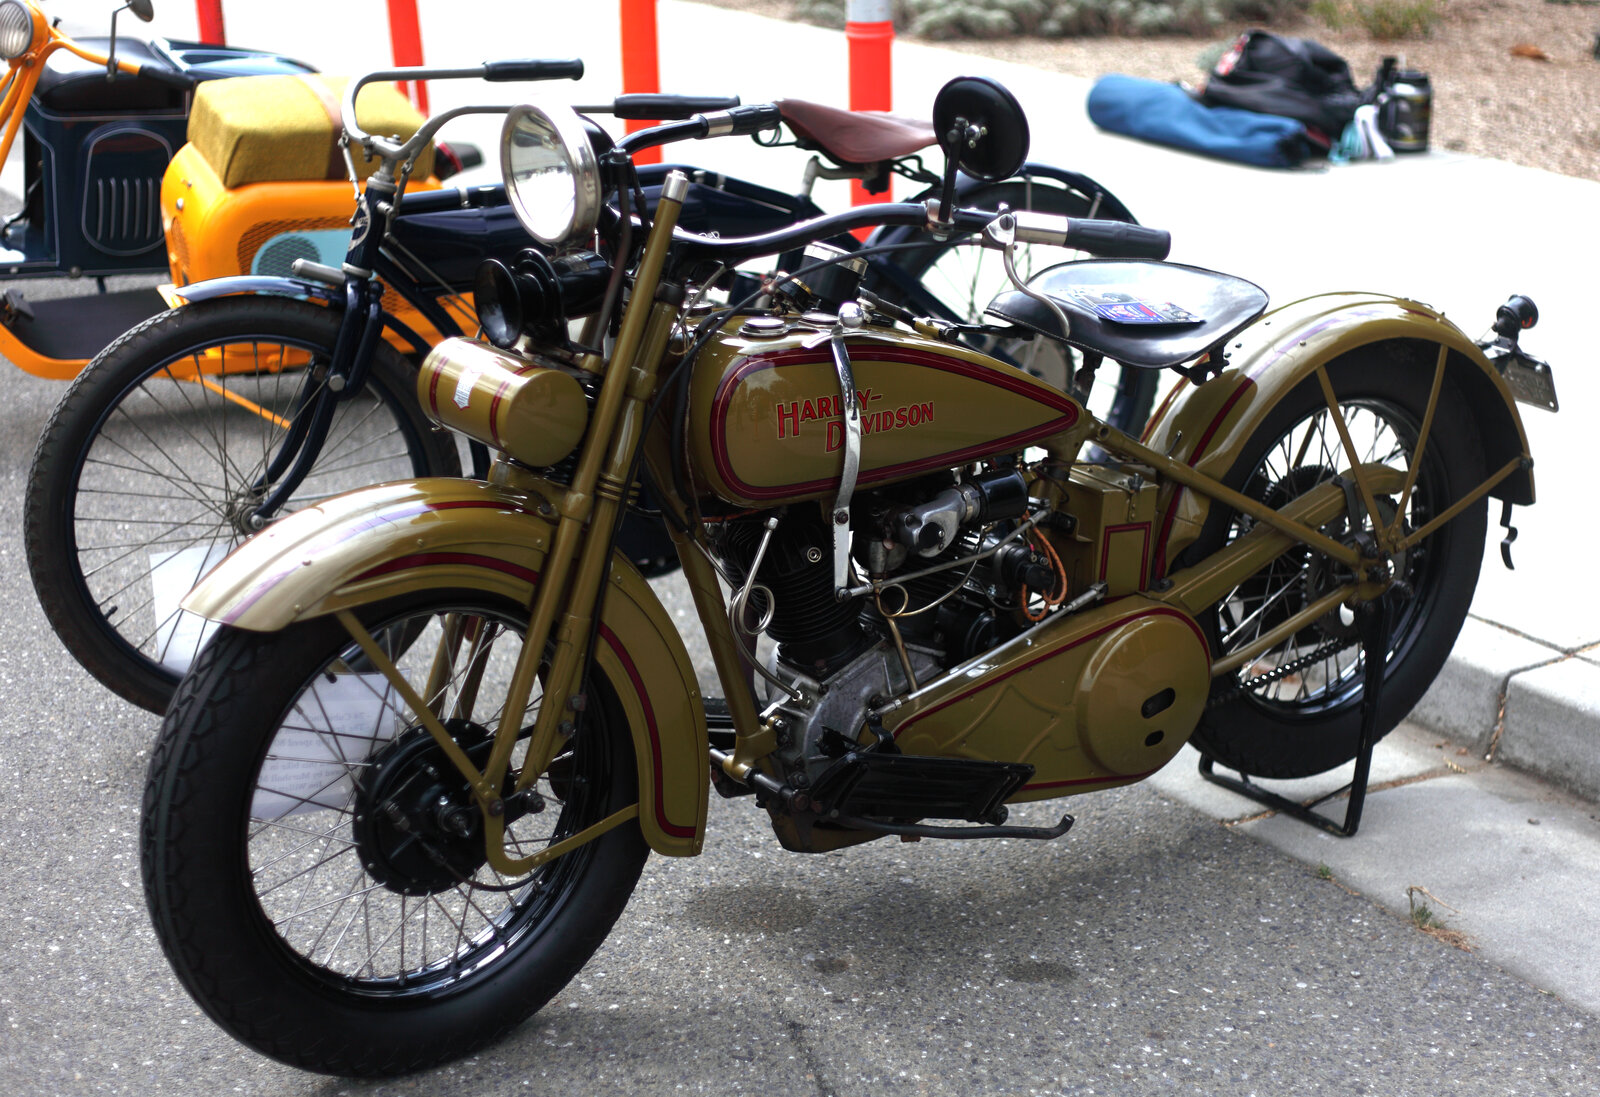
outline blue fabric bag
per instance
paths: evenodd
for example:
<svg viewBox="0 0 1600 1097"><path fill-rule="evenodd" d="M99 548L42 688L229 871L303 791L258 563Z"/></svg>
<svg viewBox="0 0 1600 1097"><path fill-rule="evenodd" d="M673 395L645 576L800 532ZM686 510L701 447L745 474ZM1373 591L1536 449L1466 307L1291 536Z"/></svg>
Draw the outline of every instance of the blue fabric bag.
<svg viewBox="0 0 1600 1097"><path fill-rule="evenodd" d="M1090 120L1103 129L1178 148L1263 167L1294 167L1305 161L1310 149L1304 124L1289 118L1226 107L1211 107L1200 103L1176 85L1116 74L1100 78L1091 89L1087 103Z"/></svg>

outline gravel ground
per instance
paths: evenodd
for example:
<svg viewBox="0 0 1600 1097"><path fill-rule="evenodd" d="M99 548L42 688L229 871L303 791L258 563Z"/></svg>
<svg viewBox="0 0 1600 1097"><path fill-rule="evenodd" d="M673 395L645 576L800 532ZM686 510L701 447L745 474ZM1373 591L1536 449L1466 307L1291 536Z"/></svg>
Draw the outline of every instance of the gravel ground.
<svg viewBox="0 0 1600 1097"><path fill-rule="evenodd" d="M1600 61L1591 56L1600 27L1600 5L1591 0L1449 0L1444 17L1427 37L1388 42L1373 41L1364 31L1333 32L1317 21L1274 27L1278 32L1316 39L1347 59L1359 83L1370 79L1383 55L1403 55L1410 66L1428 73L1434 87L1433 141L1438 147L1600 181ZM1219 30L1214 39L1178 38L1019 39L936 43L950 48L1086 77L1120 73L1156 79L1198 82L1204 73L1198 61L1247 27L1247 23ZM712 4L783 18L793 13L794 0L705 0ZM1513 45L1536 45L1549 60L1532 60L1511 54Z"/></svg>

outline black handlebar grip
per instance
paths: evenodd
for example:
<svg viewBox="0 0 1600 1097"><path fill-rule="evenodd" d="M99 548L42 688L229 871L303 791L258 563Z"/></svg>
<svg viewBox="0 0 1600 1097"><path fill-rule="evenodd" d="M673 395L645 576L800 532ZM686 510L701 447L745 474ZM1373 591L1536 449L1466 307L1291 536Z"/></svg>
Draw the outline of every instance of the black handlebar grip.
<svg viewBox="0 0 1600 1097"><path fill-rule="evenodd" d="M183 90L189 90L195 87L199 82L195 77L186 72L172 69L160 64L146 64L139 67L138 77L150 80Z"/></svg>
<svg viewBox="0 0 1600 1097"><path fill-rule="evenodd" d="M736 107L729 110L701 116L706 120L706 137L748 135L777 126L782 120L779 108L771 103Z"/></svg>
<svg viewBox="0 0 1600 1097"><path fill-rule="evenodd" d="M1070 222L1065 238L1065 246L1081 249L1100 256L1123 258L1165 259L1170 251L1171 238L1169 232L1119 221L1080 219L1073 218Z"/></svg>
<svg viewBox="0 0 1600 1097"><path fill-rule="evenodd" d="M579 80L584 74L583 60L574 58L560 60L528 59L488 62L483 65L483 79L492 82L530 81L562 79Z"/></svg>
<svg viewBox="0 0 1600 1097"><path fill-rule="evenodd" d="M727 110L740 106L740 97L694 96L637 93L621 95L614 100L612 114L620 119L677 120L686 119L695 114Z"/></svg>

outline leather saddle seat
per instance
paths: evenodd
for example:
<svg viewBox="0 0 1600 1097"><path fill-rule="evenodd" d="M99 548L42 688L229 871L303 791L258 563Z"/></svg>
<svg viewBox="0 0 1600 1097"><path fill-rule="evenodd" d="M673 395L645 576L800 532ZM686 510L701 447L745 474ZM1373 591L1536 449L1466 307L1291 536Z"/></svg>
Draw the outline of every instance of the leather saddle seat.
<svg viewBox="0 0 1600 1097"><path fill-rule="evenodd" d="M774 103L803 148L816 148L840 164L868 164L909 155L935 144L935 132L930 122L884 112L847 110L795 99L778 99Z"/></svg>
<svg viewBox="0 0 1600 1097"><path fill-rule="evenodd" d="M1250 281L1201 268L1146 260L1097 259L1064 263L1045 269L1029 281L1029 287L1052 299L1065 313L1072 329L1063 338L1057 318L1045 304L1015 289L1002 293L987 307L990 315L1128 366L1163 369L1192 361L1244 328L1267 309L1268 295ZM1177 312L1186 313L1194 319L1145 323L1107 317L1106 312L1134 317Z"/></svg>

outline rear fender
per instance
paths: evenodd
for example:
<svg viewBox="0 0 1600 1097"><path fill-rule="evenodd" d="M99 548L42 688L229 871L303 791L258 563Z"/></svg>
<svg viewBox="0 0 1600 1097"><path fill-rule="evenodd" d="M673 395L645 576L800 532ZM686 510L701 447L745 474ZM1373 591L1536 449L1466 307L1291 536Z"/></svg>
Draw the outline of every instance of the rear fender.
<svg viewBox="0 0 1600 1097"><path fill-rule="evenodd" d="M397 482L345 494L281 520L248 541L210 572L183 602L187 610L238 628L271 632L303 620L429 588L450 587L485 591L530 607L554 528L537 513L543 501L537 496L482 482L440 478ZM601 616L597 661L623 703L633 737L641 798L640 827L652 849L666 855L693 855L702 847L707 805L707 729L695 671L670 616L633 566L618 554L613 560Z"/></svg>
<svg viewBox="0 0 1600 1097"><path fill-rule="evenodd" d="M1413 301L1373 294L1337 293L1306 298L1271 311L1239 335L1225 348L1229 368L1199 387L1182 381L1157 411L1144 433L1146 445L1220 481L1273 407L1320 366L1349 353L1380 344L1396 344L1405 366L1431 377L1441 346L1447 350L1446 375L1460 388L1474 414L1485 449L1485 466L1492 472L1518 456L1525 464L1491 491L1493 496L1526 506L1535 500L1527 439L1514 399L1503 378L1470 338L1436 310ZM1166 576L1178 554L1198 537L1210 508L1210 500L1177 486L1164 493L1160 507L1153 577Z"/></svg>

